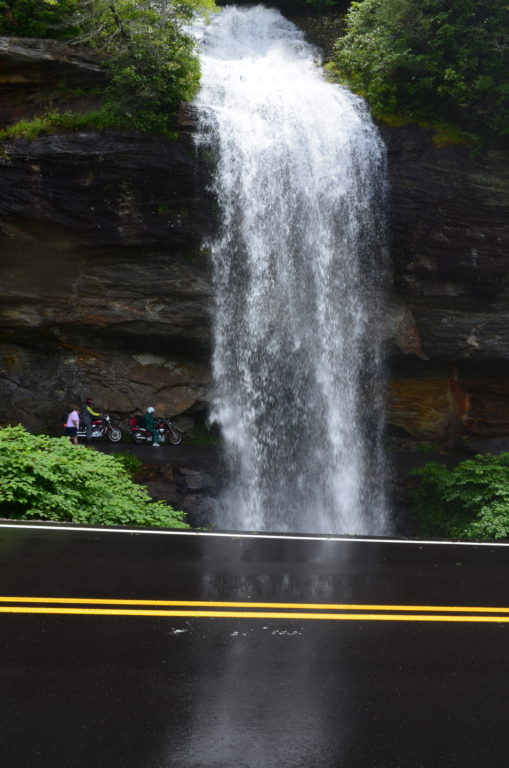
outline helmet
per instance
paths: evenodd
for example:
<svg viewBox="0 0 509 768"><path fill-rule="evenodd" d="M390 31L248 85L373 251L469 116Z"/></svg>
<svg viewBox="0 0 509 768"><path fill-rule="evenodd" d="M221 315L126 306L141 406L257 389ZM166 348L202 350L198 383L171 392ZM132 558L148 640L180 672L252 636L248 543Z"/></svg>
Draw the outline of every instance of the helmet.
<svg viewBox="0 0 509 768"><path fill-rule="evenodd" d="M155 411L154 407L150 406L147 409L147 413L154 413Z"/></svg>
<svg viewBox="0 0 509 768"><path fill-rule="evenodd" d="M87 399L86 400L86 405L90 405L89 406L93 405L93 400L89 398Z"/></svg>

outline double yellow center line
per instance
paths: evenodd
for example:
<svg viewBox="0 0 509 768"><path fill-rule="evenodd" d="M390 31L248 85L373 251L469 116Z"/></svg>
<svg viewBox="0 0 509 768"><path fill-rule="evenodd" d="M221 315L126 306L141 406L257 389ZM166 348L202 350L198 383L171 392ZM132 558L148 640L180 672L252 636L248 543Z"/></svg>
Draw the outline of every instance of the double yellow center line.
<svg viewBox="0 0 509 768"><path fill-rule="evenodd" d="M0 613L11 614L46 614L155 617L223 618L348 621L381 621L462 622L509 623L509 608L450 606L308 603L158 600L112 599L49 597L26 597L0 596Z"/></svg>

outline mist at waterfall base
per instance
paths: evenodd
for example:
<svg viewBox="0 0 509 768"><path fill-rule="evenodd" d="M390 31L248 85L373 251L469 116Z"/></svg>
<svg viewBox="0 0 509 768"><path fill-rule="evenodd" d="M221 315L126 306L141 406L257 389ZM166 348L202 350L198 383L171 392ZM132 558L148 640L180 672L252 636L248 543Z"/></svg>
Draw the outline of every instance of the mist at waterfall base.
<svg viewBox="0 0 509 768"><path fill-rule="evenodd" d="M218 504L218 524L222 529L343 534L384 534L388 528L383 480L384 464L382 442L384 373L382 355L384 285L386 277L385 217L385 150L362 100L324 78L314 49L304 41L303 34L276 11L260 6L241 9L232 6L223 10L203 29L201 43L202 86L196 102L200 119L198 142L214 160L214 191L221 214L220 230L210 248L215 292L212 419L220 425L231 480Z"/></svg>

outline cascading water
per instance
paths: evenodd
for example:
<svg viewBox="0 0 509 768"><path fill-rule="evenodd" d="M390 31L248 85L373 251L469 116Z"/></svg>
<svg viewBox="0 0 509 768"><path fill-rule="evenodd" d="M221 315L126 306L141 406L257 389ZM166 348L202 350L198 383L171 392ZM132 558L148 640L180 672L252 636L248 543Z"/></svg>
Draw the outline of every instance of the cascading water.
<svg viewBox="0 0 509 768"><path fill-rule="evenodd" d="M381 357L385 271L385 157L383 145L362 101L343 87L326 82L318 66L315 50L304 41L302 33L277 12L258 5L248 9L226 8L205 28L201 42L202 87L197 99L200 121L199 142L213 148L217 163L214 186L222 217L220 232L210 245L215 291L215 344L213 362L215 385L212 418L221 425L232 481L220 502L219 525L229 529L334 533L384 533L386 528L381 439L383 375Z"/></svg>

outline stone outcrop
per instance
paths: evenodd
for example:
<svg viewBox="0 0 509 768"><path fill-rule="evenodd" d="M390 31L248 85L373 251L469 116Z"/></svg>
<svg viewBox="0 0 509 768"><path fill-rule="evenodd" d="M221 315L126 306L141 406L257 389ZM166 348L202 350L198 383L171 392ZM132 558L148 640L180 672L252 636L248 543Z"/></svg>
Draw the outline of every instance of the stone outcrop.
<svg viewBox="0 0 509 768"><path fill-rule="evenodd" d="M189 523L194 527L208 527L216 515L217 496L224 470L218 461L218 450L195 447L180 449L178 454L171 458L171 451L156 462L146 463L135 479L145 484L152 498L168 502L175 508L187 513Z"/></svg>
<svg viewBox="0 0 509 768"><path fill-rule="evenodd" d="M20 241L38 243L45 249L65 251L81 247L165 248L198 252L206 225L200 168L189 133L181 131L174 140L122 132L88 132L75 134L43 136L33 141L16 140L3 143L0 159L2 193L0 207L0 230L7 239L19 246Z"/></svg>
<svg viewBox="0 0 509 768"><path fill-rule="evenodd" d="M91 99L87 92L103 85L107 82L107 73L101 62L88 50L56 41L27 38L0 37L0 129L22 118L30 118L45 111L50 107L65 109L71 99L74 108L90 107Z"/></svg>
<svg viewBox="0 0 509 768"><path fill-rule="evenodd" d="M432 133L416 126L402 128L381 128L388 150L391 198L392 271L396 300L391 310L393 341L391 357L390 418L394 425L417 438L456 444L465 440L509 434L509 328L509 156L498 150L473 150L459 146L438 146L433 143Z"/></svg>
<svg viewBox="0 0 509 768"><path fill-rule="evenodd" d="M104 66L89 49L83 50L60 41L33 38L0 37L0 81L4 84L23 84L36 83L43 88L69 78L75 86L80 85L102 84L106 78Z"/></svg>

